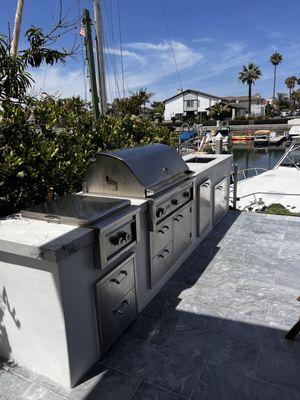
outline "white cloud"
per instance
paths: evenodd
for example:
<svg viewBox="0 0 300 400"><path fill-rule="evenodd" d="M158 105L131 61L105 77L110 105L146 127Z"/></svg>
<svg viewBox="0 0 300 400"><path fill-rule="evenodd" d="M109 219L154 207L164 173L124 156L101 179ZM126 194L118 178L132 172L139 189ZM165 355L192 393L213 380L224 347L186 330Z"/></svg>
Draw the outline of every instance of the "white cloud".
<svg viewBox="0 0 300 400"><path fill-rule="evenodd" d="M198 43L203 43L208 44L213 42L214 40L214 39L207 37L203 37L201 38L197 38L193 39L193 42Z"/></svg>
<svg viewBox="0 0 300 400"><path fill-rule="evenodd" d="M133 58L141 62L144 62L144 58L139 55L136 53L131 51L125 50L122 49L122 56L125 57ZM105 53L109 55L120 56L121 56L121 50L116 48L105 48Z"/></svg>
<svg viewBox="0 0 300 400"><path fill-rule="evenodd" d="M43 67L30 71L31 74L35 82L32 88L35 93L46 92L49 94L63 97L80 96L84 98L85 94L84 85L83 74L81 70L70 71L67 67L49 66L47 68Z"/></svg>

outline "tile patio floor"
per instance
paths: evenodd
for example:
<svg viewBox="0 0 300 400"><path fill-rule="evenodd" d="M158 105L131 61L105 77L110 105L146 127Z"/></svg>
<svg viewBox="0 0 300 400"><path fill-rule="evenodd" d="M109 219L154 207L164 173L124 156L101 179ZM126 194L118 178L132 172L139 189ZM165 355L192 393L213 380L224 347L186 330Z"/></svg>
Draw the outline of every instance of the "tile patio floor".
<svg viewBox="0 0 300 400"><path fill-rule="evenodd" d="M100 363L93 368L83 382L72 391L68 392L45 379L19 367L4 364L0 370L0 400L19 400L57 400L61 399L96 400L177 400L182 399L205 400L300 400L300 334L294 342L285 340L284 334L296 321L300 314L300 306L295 300L300 293L300 218L284 217L231 212L227 215L170 280L160 293L129 328Z"/></svg>

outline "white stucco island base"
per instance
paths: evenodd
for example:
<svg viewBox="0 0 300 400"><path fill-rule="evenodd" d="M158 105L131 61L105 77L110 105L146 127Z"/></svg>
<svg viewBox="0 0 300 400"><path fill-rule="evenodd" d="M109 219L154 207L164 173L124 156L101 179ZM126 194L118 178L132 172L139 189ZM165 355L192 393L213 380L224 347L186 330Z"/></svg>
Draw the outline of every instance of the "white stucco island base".
<svg viewBox="0 0 300 400"><path fill-rule="evenodd" d="M101 345L98 334L97 313L94 290L95 284L103 275L102 270L93 268L92 245L95 238L93 229L26 219L16 215L0 220L0 357L18 364L47 377L67 388L73 388L88 370L100 359ZM138 313L148 304L213 227L214 222L214 188L223 180L229 179L233 157L226 155L214 156L212 161L205 163L189 163L188 159L196 156L189 155L185 157L190 169L194 171L195 187L191 218L192 222L190 245L182 256L170 268L164 277L152 288L148 285L149 267L149 244L146 200L139 201L132 199L132 203L139 207L140 217L140 240L134 249L135 257L135 285ZM209 226L200 238L197 219L199 208L197 186L209 179L211 183L211 201L208 206ZM228 210L228 198L224 212Z"/></svg>

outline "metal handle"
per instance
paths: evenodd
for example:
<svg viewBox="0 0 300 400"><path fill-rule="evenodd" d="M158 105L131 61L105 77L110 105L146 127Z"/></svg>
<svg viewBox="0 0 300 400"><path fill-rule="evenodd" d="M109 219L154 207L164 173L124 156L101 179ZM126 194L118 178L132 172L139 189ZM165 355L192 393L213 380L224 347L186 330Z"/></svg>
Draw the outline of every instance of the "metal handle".
<svg viewBox="0 0 300 400"><path fill-rule="evenodd" d="M53 222L61 222L61 217L54 215L49 214L44 216L45 219L50 221Z"/></svg>
<svg viewBox="0 0 300 400"><path fill-rule="evenodd" d="M169 250L165 249L158 257L162 259L168 258L166 257L170 254Z"/></svg>
<svg viewBox="0 0 300 400"><path fill-rule="evenodd" d="M127 271L123 270L117 275L117 277L110 279L110 282L118 284L120 284L122 280L124 280L128 275Z"/></svg>
<svg viewBox="0 0 300 400"><path fill-rule="evenodd" d="M124 300L121 304L119 308L114 310L113 313L115 314L122 315L126 312L129 307L129 302L128 300Z"/></svg>
<svg viewBox="0 0 300 400"><path fill-rule="evenodd" d="M177 215L174 219L176 222L178 222L184 217L182 216L184 215L181 214Z"/></svg>
<svg viewBox="0 0 300 400"><path fill-rule="evenodd" d="M158 233L165 234L170 228L167 226L163 226L162 228L158 230Z"/></svg>
<svg viewBox="0 0 300 400"><path fill-rule="evenodd" d="M223 190L223 186L220 186L215 189L219 190Z"/></svg>

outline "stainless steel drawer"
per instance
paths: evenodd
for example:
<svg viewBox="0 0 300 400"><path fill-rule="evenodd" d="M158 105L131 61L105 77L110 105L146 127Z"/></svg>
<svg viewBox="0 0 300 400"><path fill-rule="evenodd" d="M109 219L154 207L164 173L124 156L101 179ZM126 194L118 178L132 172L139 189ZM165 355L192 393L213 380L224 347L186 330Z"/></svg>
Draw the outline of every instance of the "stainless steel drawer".
<svg viewBox="0 0 300 400"><path fill-rule="evenodd" d="M163 277L170 268L172 265L173 260L172 259L172 242L170 242L166 247L159 252L156 256L152 258L151 267L151 287L154 287L159 280Z"/></svg>
<svg viewBox="0 0 300 400"><path fill-rule="evenodd" d="M161 251L172 239L172 221L170 218L170 220L160 223L158 227L156 227L154 231L150 232L151 236L151 242L152 250L151 255L155 255Z"/></svg>
<svg viewBox="0 0 300 400"><path fill-rule="evenodd" d="M214 190L214 224L215 224L226 214L228 207L228 180L229 179L225 178L217 184L215 185Z"/></svg>
<svg viewBox="0 0 300 400"><path fill-rule="evenodd" d="M211 180L207 180L197 187L198 197L198 203L197 207L198 207L197 213L198 217L197 230L197 236L200 237L206 232L209 227L211 223Z"/></svg>
<svg viewBox="0 0 300 400"><path fill-rule="evenodd" d="M191 243L191 218L192 206L189 204L176 213L176 214L173 218L173 256L175 262L178 258L182 256L187 249Z"/></svg>
<svg viewBox="0 0 300 400"><path fill-rule="evenodd" d="M110 307L116 304L135 286L134 271L134 265L135 261L134 254L128 258L120 265L115 269L107 276L96 285L99 298L103 309Z"/></svg>
<svg viewBox="0 0 300 400"><path fill-rule="evenodd" d="M105 309L100 308L102 311L98 318L99 318L100 331L101 351L102 356L106 352L113 343L121 334L137 315L135 289L133 289L128 293L115 305Z"/></svg>

